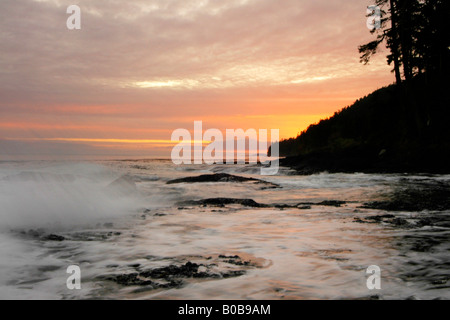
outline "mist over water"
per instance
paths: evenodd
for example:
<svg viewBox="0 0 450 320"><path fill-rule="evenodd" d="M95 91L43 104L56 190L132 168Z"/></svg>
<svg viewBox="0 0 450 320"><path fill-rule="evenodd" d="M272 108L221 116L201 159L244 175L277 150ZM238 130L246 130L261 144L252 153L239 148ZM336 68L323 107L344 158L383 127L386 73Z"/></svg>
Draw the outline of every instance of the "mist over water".
<svg viewBox="0 0 450 320"><path fill-rule="evenodd" d="M448 268L449 262L450 214L448 210L388 211L363 207L366 202L391 200L404 195L403 191L423 189L430 191L448 188L450 176L339 174L324 173L310 176L295 176L289 169L281 168L278 176L262 177L259 168L251 165L177 166L166 160L137 160L133 161L102 161L85 163L31 162L0 163L0 298L63 299L115 298L128 299L319 299L415 298L420 299L450 298ZM278 187L256 182L215 182L166 184L169 180L215 173L227 173L271 182ZM191 202L209 198L251 199L265 207L250 207L237 204L215 205L196 205ZM369 291L366 286L366 268L371 265L379 265L382 271L382 291ZM66 286L66 268L73 264L79 265L82 273L82 290L68 290ZM198 273L181 273L158 279L162 267L174 269L189 265L198 267Z"/></svg>
<svg viewBox="0 0 450 320"><path fill-rule="evenodd" d="M26 165L20 163L7 169L2 169L0 180L0 218L2 230L22 228L67 228L82 224L89 224L104 219L126 214L137 208L140 196L133 184L128 183L120 174L98 164L80 163L56 163L49 165L38 163L30 163Z"/></svg>

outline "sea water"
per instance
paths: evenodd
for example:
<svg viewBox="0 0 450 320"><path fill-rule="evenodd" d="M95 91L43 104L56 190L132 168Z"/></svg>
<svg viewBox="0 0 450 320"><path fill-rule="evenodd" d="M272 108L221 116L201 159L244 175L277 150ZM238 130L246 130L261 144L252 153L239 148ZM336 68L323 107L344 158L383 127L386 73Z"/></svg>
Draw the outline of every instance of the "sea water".
<svg viewBox="0 0 450 320"><path fill-rule="evenodd" d="M129 299L444 299L450 298L450 210L390 211L363 208L367 202L388 200L395 191L407 186L430 184L448 187L450 179L449 175L353 174L334 174L324 173L300 177L287 168L281 168L277 176L259 176L260 168L254 165L176 166L169 160L130 160L126 161L60 162L0 162L0 299L93 299L106 298ZM188 262L207 267L216 272L217 277L182 277L176 286L159 287L113 282L108 276L126 275L173 265L180 266ZM274 188L261 183L243 182L218 182L166 184L171 179L214 173L225 173L263 180L279 186ZM249 207L238 205L210 206L194 205L188 201L217 198L251 199L267 206ZM381 268L381 290L370 290L367 285L367 268L373 264ZM80 266L81 290L70 290L67 286L67 268L72 265ZM386 216L406 222L400 225L389 223L392 219L373 221L367 217ZM251 263L247 265L231 263L234 256ZM222 276L229 270L239 270L239 275L228 277ZM427 224L417 223L431 217L440 223ZM325 204L332 200L336 205Z"/></svg>

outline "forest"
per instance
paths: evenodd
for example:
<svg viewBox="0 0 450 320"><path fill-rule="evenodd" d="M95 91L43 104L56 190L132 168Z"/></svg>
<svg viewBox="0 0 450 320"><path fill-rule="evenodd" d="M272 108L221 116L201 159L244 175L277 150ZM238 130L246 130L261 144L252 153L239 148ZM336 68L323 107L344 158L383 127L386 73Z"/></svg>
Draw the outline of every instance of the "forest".
<svg viewBox="0 0 450 320"><path fill-rule="evenodd" d="M450 101L448 94L450 83L448 79L450 55L449 0L375 0L373 4L381 7L381 27L370 31L374 36L374 40L358 47L361 63L367 64L383 45L388 48L387 63L392 66L396 81L390 86L380 89L337 112L331 117L311 126L296 137L280 141L280 156L289 157L281 163L303 170L307 173L324 170L333 171L406 172L410 171L431 172L450 172L448 157L450 153Z"/></svg>

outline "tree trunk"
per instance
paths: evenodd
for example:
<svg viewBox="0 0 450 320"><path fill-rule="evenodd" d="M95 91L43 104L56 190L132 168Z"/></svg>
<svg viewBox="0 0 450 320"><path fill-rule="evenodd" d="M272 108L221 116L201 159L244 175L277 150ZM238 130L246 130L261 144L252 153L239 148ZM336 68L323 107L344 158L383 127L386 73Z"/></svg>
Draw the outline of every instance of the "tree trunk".
<svg viewBox="0 0 450 320"><path fill-rule="evenodd" d="M401 79L400 69L399 52L397 24L396 0L388 0L390 1L390 5L392 30L393 35L392 38L392 42L393 42L391 50L393 55L394 67L396 82L398 84L400 84L402 80Z"/></svg>

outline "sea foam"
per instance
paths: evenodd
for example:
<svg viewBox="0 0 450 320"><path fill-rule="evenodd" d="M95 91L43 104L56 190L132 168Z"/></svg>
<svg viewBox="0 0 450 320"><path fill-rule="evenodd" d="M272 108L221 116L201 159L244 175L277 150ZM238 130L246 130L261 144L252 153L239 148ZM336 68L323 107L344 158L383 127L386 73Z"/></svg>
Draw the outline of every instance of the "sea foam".
<svg viewBox="0 0 450 320"><path fill-rule="evenodd" d="M79 224L90 224L102 219L111 218L130 213L137 209L140 204L140 198L132 179L100 165L83 163L60 163L43 166L28 163L11 167L6 170L3 168L0 174L0 230L23 228L54 228L69 227Z"/></svg>

